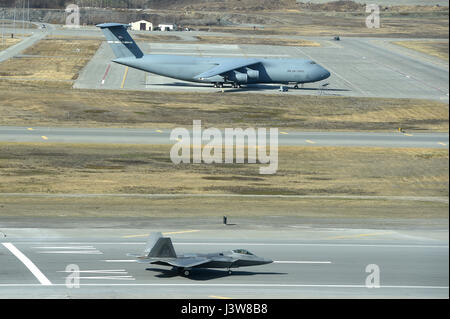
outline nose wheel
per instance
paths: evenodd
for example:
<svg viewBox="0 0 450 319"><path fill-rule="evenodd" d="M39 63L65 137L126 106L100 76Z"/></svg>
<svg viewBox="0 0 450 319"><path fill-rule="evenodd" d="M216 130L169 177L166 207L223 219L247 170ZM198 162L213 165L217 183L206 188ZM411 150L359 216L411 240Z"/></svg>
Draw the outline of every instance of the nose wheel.
<svg viewBox="0 0 450 319"><path fill-rule="evenodd" d="M232 274L232 270L230 269L228 269L228 275L231 275Z"/></svg>

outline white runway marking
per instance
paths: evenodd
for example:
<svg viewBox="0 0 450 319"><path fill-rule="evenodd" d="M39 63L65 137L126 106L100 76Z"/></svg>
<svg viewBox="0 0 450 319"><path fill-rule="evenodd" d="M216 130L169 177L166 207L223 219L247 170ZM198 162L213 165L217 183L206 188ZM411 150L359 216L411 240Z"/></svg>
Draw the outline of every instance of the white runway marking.
<svg viewBox="0 0 450 319"><path fill-rule="evenodd" d="M48 279L36 266L33 262L29 259L11 243L3 243L3 246L6 248L20 260L31 272L39 281L42 285L52 285L52 284Z"/></svg>
<svg viewBox="0 0 450 319"><path fill-rule="evenodd" d="M103 280L134 280L136 279L131 276L128 275L124 276L104 276L86 277L76 277L73 279L84 279ZM82 284L82 286L86 285L87 284Z"/></svg>
<svg viewBox="0 0 450 319"><path fill-rule="evenodd" d="M112 274L127 274L128 272L124 269L120 269L118 270L80 270L76 272L79 273L91 273ZM59 271L57 272L73 273L73 271L70 271L65 270L61 271Z"/></svg>
<svg viewBox="0 0 450 319"><path fill-rule="evenodd" d="M106 280L135 280L134 276L129 275L125 269L114 269L110 270L78 270L77 272L65 270L57 272L63 273L67 273L72 274L76 273L77 276L73 279L83 279ZM80 274L93 274L96 276L80 276Z"/></svg>
<svg viewBox="0 0 450 319"><path fill-rule="evenodd" d="M288 264L330 264L333 262L329 261L273 261L273 263Z"/></svg>
<svg viewBox="0 0 450 319"><path fill-rule="evenodd" d="M79 246L74 245L70 246L48 246L32 247L35 249L40 249L45 251L38 251L39 254L92 254L103 254L102 252L98 250L93 246Z"/></svg>
<svg viewBox="0 0 450 319"><path fill-rule="evenodd" d="M41 247L33 247L33 249L63 249L80 250L92 250L96 249L92 246L52 246L50 247L45 246Z"/></svg>
<svg viewBox="0 0 450 319"><path fill-rule="evenodd" d="M37 253L44 254L87 254L96 255L103 254L103 253L97 250L93 251L42 251Z"/></svg>

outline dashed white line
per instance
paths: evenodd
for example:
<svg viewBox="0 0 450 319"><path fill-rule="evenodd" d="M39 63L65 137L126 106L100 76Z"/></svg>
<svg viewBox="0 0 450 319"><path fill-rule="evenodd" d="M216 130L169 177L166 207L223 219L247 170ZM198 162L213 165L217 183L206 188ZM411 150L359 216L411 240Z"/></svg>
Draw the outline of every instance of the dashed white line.
<svg viewBox="0 0 450 319"><path fill-rule="evenodd" d="M47 246L43 246L41 247L33 247L33 249L62 249L79 250L93 250L96 249L92 246L50 246L52 247Z"/></svg>
<svg viewBox="0 0 450 319"><path fill-rule="evenodd" d="M134 280L136 279L131 276L97 276L93 277L75 277L72 279L85 279L102 280Z"/></svg>
<svg viewBox="0 0 450 319"><path fill-rule="evenodd" d="M20 260L31 272L39 281L42 285L48 286L52 284L44 274L38 269L36 265L11 243L3 243L3 246L6 248Z"/></svg>
<svg viewBox="0 0 450 319"><path fill-rule="evenodd" d="M42 251L37 253L44 254L87 254L96 255L103 254L102 252L95 250L96 251L85 250L83 251Z"/></svg>
<svg viewBox="0 0 450 319"><path fill-rule="evenodd" d="M286 264L330 264L333 262L329 261L273 261L273 263Z"/></svg>
<svg viewBox="0 0 450 319"><path fill-rule="evenodd" d="M75 272L79 273L83 273L108 274L127 274L128 272L124 269L120 269L118 270L79 270ZM72 271L65 270L63 271L59 271L57 272L71 273L75 273Z"/></svg>

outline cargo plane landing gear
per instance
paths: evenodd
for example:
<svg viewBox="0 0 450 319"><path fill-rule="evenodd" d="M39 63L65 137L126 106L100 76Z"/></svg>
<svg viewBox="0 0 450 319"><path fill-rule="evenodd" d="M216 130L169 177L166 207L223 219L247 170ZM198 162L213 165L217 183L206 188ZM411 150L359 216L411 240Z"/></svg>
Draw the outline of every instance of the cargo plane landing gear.
<svg viewBox="0 0 450 319"><path fill-rule="evenodd" d="M294 89L299 89L299 83L298 85L298 83L294 85ZM303 88L304 88L304 84L300 84L302 85L300 87Z"/></svg>
<svg viewBox="0 0 450 319"><path fill-rule="evenodd" d="M214 83L214 88L223 88L224 87L224 83Z"/></svg>
<svg viewBox="0 0 450 319"><path fill-rule="evenodd" d="M279 89L280 92L288 92L288 88L285 86L281 85Z"/></svg>

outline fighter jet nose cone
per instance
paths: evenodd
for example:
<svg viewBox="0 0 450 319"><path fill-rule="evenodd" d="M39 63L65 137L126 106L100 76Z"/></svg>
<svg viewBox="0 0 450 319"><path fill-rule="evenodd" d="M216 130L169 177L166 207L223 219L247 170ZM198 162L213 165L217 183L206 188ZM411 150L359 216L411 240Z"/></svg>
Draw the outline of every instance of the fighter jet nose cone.
<svg viewBox="0 0 450 319"><path fill-rule="evenodd" d="M330 77L331 75L331 73L327 70L324 69L325 73L324 71L324 79L326 79Z"/></svg>
<svg viewBox="0 0 450 319"><path fill-rule="evenodd" d="M273 260L267 259L266 258L264 262L266 263L264 264L267 264L273 263Z"/></svg>

